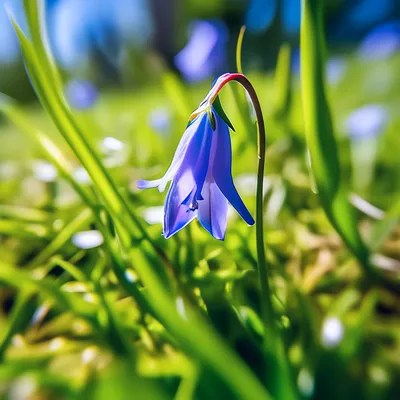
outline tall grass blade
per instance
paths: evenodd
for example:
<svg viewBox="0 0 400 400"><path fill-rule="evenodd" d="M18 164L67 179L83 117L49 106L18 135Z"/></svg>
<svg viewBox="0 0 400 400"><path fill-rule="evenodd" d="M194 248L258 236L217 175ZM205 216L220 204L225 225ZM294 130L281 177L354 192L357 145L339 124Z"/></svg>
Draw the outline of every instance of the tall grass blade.
<svg viewBox="0 0 400 400"><path fill-rule="evenodd" d="M400 289L397 284L393 282L371 265L369 258L369 251L360 236L354 211L348 200L349 196L347 185L342 176L337 146L335 139L330 109L325 90L325 43L323 25L324 0L302 0L301 47L301 78L306 137L311 159L311 164L321 203L329 220L352 252L358 259L365 270L368 278L376 278L396 289Z"/></svg>

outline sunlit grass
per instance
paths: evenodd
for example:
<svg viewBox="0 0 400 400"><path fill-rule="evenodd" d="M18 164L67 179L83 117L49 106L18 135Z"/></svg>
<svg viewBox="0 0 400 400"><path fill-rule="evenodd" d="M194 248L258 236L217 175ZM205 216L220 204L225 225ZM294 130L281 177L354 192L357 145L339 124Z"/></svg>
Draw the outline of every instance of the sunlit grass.
<svg viewBox="0 0 400 400"><path fill-rule="evenodd" d="M212 239L196 222L167 241L162 236L155 207L161 206L165 195L156 191L138 192L134 181L160 175L169 163L190 114L209 90L209 84L190 89L169 72L153 87L130 93L104 92L92 110L71 112L63 97L62 86L39 33L40 18L36 7L41 1L26 1L32 42L19 32L27 67L46 113L36 107L23 108L8 98L0 98L0 111L5 119L1 129L0 250L1 313L0 326L0 389L4 394L19 390L52 398L131 398L200 398L268 398L270 394L279 399L302 398L387 398L398 392L400 341L398 293L373 279L365 285L366 270L359 265L352 240L345 245L332 225L351 224L346 232L358 232L364 243L380 243L367 248L374 257L374 268L394 283L398 277L400 250L398 225L400 172L398 156L400 150L398 102L400 57L395 57L387 62L393 84L385 89L372 87L369 78L377 66L346 55L346 71L338 84L325 86L335 129L317 127L307 140L318 142L318 135L335 142L337 148L310 147L311 153L335 152L335 159L321 158L321 169L310 176L299 77L288 76L288 48L282 50L276 74L248 74L259 96L265 117L268 141L265 180L265 243L278 330L283 343L282 350L264 346L258 282L255 231L232 213L224 243ZM351 111L364 104L384 101L390 112L390 122L380 136L373 184L364 195L373 205L388 211L380 223L351 207L351 167L350 145L344 121ZM234 171L237 186L250 210L255 213L256 143L245 129L248 123L234 98L234 91L225 90L220 98L237 132L232 132ZM157 132L149 121L152 110L162 107L171 115L167 132ZM58 170L56 178L43 181L33 172L33 160L47 160ZM349 222L330 202L330 187L344 185L340 200L355 218ZM304 90L311 90L305 100L321 118L327 118L315 96L306 79ZM124 143L121 150L105 151L102 144L105 137L113 137ZM290 378L276 367L288 359ZM93 230L97 230L104 243L89 242ZM340 179L331 176L333 169L340 169ZM309 67L316 59L306 59L304 65ZM322 63L316 63L322 81Z"/></svg>

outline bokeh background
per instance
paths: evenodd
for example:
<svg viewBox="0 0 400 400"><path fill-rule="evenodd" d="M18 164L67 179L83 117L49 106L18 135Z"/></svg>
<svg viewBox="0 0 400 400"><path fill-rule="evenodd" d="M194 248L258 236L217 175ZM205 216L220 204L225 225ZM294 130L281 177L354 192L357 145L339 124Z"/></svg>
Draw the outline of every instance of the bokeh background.
<svg viewBox="0 0 400 400"><path fill-rule="evenodd" d="M125 141L140 128L154 133L173 148L180 135L186 116L195 108L216 77L223 72L236 70L235 48L240 28L244 23L247 28L242 53L243 71L256 79L265 79L258 89L267 113L273 113L279 90L273 82L280 47L284 42L290 46L291 82L291 123L295 137L302 135L302 116L299 86L300 63L299 40L300 18L300 0L216 0L211 2L189 0L46 0L46 19L50 43L65 83L65 94L71 106L93 125L93 135L99 139L110 136ZM385 165L396 165L400 143L397 139L399 96L400 3L395 0L328 0L325 15L327 45L326 78L332 98L336 132L341 142L355 144L350 155L346 144L344 159L353 158L347 165L353 166L353 183L360 194L376 195L379 206L387 206L388 198L370 187L375 174L385 170ZM32 107L31 112L35 110L36 98L24 69L17 39L6 12L6 5L13 11L22 27L26 27L21 0L2 0L0 6L0 92ZM8 144L0 150L1 160L24 160L31 150L28 145L21 148L13 130L3 126L3 142ZM391 173L373 183L395 193L399 175ZM168 157L156 150L152 157L144 147L136 147L138 159L145 163L160 157L167 163ZM271 141L280 136L273 117L269 120L269 137ZM377 167L374 161L381 156L381 165Z"/></svg>
<svg viewBox="0 0 400 400"><path fill-rule="evenodd" d="M156 80L160 75L159 65L176 70L186 82L193 83L215 78L222 71L235 70L234 50L239 29L244 23L247 27L246 42L243 51L245 71L268 71L275 67L278 50L282 42L289 42L293 49L293 72L297 73L299 68L298 55L300 21L300 0L217 0L210 2L194 0L83 0L46 0L48 32L54 53L68 80L81 79L87 80L96 88L115 86L125 88L136 87ZM329 81L339 81L346 69L346 60L342 57L351 54L367 62L393 56L399 49L400 4L395 0L328 0L326 12L327 37L331 59L328 67ZM19 99L33 100L24 72L17 40L5 11L5 3L20 17L22 23L24 18L20 0L2 0L0 7L0 90ZM381 76L378 86L386 79L386 85L390 86L388 74L382 67L374 73ZM377 78L372 77L372 85Z"/></svg>
<svg viewBox="0 0 400 400"><path fill-rule="evenodd" d="M400 391L400 310L398 294L384 289L371 295L357 285L362 274L355 260L327 220L319 202L308 161L300 87L300 56L299 52L300 0L46 0L46 18L49 41L62 77L65 96L87 138L155 242L174 259L177 277L211 310L208 322L257 375L265 372L258 340L260 335L257 302L255 232L231 212L225 242L214 241L196 222L166 242L161 236L164 194L155 191L137 191L136 180L160 177L167 168L192 111L197 108L219 73L236 71L235 49L240 28L246 24L241 63L259 96L267 127L267 156L265 180L265 222L267 256L277 297L281 328L299 398L350 399L397 399ZM44 267L62 293L78 297L85 304L99 306L91 288L64 269L66 259L89 277L100 264L101 283L126 339L139 352L138 373L153 381L173 399L193 364L165 328L156 319L142 318L140 307L121 288L105 255L102 236L78 195L24 132L0 114L0 261L11 264L16 275L0 287L0 358L0 394L12 399L51 398L111 398L116 392L123 399L142 385L132 380L132 364L119 369L107 342L72 313L60 309L39 292L22 316L18 316L17 289L12 284ZM400 2L396 0L327 0L325 11L326 39L326 87L333 116L343 180L348 184L364 241L377 253L376 265L390 274L400 271L400 237L398 211L400 184ZM0 0L0 103L15 99L30 129L43 131L57 144L73 167L73 177L84 189L96 187L36 99L25 70L16 36L8 19L5 6L12 10L21 27L27 29L21 0ZM235 184L254 215L256 131L251 115L235 101L238 91L225 89L220 98L237 132L232 133ZM230 398L231 392L207 369L190 381L188 390L198 390L197 398ZM54 240L72 223L75 228L53 255ZM376 224L388 215L394 218L388 232L374 231ZM138 283L135 270L128 264L126 279ZM285 76L285 57L289 57L290 77ZM103 370L109 367L110 376L104 380ZM177 296L177 309L184 300ZM4 334L11 325L13 335Z"/></svg>

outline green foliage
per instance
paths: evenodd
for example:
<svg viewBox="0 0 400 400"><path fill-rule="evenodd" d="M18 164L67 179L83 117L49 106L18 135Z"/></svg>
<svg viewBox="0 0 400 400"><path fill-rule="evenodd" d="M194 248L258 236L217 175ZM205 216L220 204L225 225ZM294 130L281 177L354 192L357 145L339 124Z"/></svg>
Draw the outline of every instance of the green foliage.
<svg viewBox="0 0 400 400"><path fill-rule="evenodd" d="M63 96L62 81L50 54L41 17L42 1L25 0L30 34L27 38L16 24L28 72L45 112L33 107L24 108L6 98L0 98L1 132L0 165L17 165L21 172L5 174L0 190L0 358L0 394L9 397L23 392L32 397L84 399L128 398L159 399L241 399L338 398L387 399L399 393L400 371L400 341L399 298L395 287L400 257L398 192L400 187L399 140L400 119L397 112L378 140L379 149L373 169L375 179L365 194L368 201L387 211L380 222L353 209L349 202L351 170L348 139L343 133L343 119L354 109L364 104L383 101L391 110L396 108L400 84L398 73L384 94L364 88L380 62L369 64L347 55L348 66L342 81L332 87L325 84L322 30L314 9L318 2L304 2L302 65L303 104L297 79L290 74L289 49L282 47L275 77L253 73L249 77L259 96L267 127L267 155L264 191L265 245L272 302L280 341L273 342L263 326L254 229L232 215L224 243L212 239L195 222L166 242L161 236L161 225L146 222L166 195L156 191L138 192L134 187L135 180L161 174L170 161L190 113L209 90L209 84L189 89L176 76L166 72L157 88L145 88L137 93L103 92L93 110L73 113ZM221 105L238 131L232 133L234 160L233 169L238 188L253 213L256 175L255 128L248 113L246 100L227 90L221 93ZM170 105L172 130L163 137L149 126L147 116L155 107ZM97 143L110 134L124 142L128 157L117 154L119 164L109 166ZM53 182L42 182L33 177L29 165L38 157L54 164L59 174ZM71 240L77 232L95 229L101 232L104 244L90 249L78 248ZM309 151L318 194L313 193L305 152ZM91 178L89 182L80 181L74 171L83 166ZM400 57L389 59L386 67L396 72L400 67ZM373 254L374 266L366 258Z"/></svg>
<svg viewBox="0 0 400 400"><path fill-rule="evenodd" d="M315 179L320 200L329 219L334 227L365 269L370 280L381 280L400 291L400 282L395 282L390 279L386 279L386 275L372 266L368 249L361 238L358 229L354 210L349 201L348 183L343 179L340 164L336 141L334 136L332 118L324 87L325 83L325 47L323 29L323 0L302 0L301 54L302 66L302 92L304 111L305 129L312 170Z"/></svg>

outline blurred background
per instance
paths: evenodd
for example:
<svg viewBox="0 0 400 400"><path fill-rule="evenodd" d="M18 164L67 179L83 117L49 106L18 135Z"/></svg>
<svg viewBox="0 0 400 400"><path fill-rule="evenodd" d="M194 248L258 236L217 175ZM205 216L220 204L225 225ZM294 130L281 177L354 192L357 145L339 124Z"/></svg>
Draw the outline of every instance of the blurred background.
<svg viewBox="0 0 400 400"><path fill-rule="evenodd" d="M300 14L300 0L215 0L210 2L195 0L46 0L49 37L58 62L65 74L67 80L86 80L80 90L76 83L70 88L72 92L89 91L88 98L93 97L97 88L114 86L126 88L145 84L158 78L163 68L171 68L177 71L185 81L192 83L214 78L223 71L235 70L234 50L240 25L247 24L246 42L243 51L244 66L247 72L254 70L263 71L275 67L278 50L282 42L289 42L293 49L293 71L298 73L299 65L298 57ZM347 62L341 57L351 52L366 61L388 58L400 50L400 3L395 0L328 0L326 19L327 34L330 52L334 56L328 66L329 81L338 81L345 72ZM6 14L5 5L13 9L23 23L21 0L0 0L0 91L21 100L31 101L34 97L25 75L17 40ZM374 73L380 76L377 86L387 78L387 72L383 69Z"/></svg>
<svg viewBox="0 0 400 400"><path fill-rule="evenodd" d="M347 399L397 399L400 391L400 299L388 291L379 292L374 306L360 307L340 296L347 286L358 287L360 271L354 258L340 241L321 209L307 159L299 74L301 66L299 48L300 0L46 0L46 19L50 43L63 79L65 96L90 143L154 239L179 261L184 255L179 252L186 240L196 250L187 257L194 267L206 254L211 278L203 280L205 289L214 282L213 274L249 271L255 264L255 233L232 212L225 242L215 241L196 224L166 242L161 236L164 196L156 191L137 191L136 180L160 177L169 164L192 111L199 105L219 73L236 71L235 52L239 29L246 24L242 53L243 70L257 90L267 127L267 158L265 178L265 221L267 256L277 290L285 305L281 324L291 332L286 338L289 357L302 398ZM400 271L400 234L398 212L400 185L400 0L326 0L325 21L327 42L326 87L332 111L344 182L348 183L363 237L379 255L382 269ZM23 130L0 114L0 251L2 262L35 268L52 261L47 249L64 229L87 210L78 195ZM0 397L9 390L11 399L68 398L57 385L89 387L92 377L85 368L111 364L106 347L73 316L65 317L40 298L23 317L17 336L0 339L0 357L6 353L0 372ZM26 27L21 0L0 0L0 104L8 96L16 100L28 130L45 132L59 147L71 166L73 177L83 188L94 184L36 99L25 70L19 46L5 9L10 7L22 28ZM256 155L255 126L232 86L221 92L223 106L236 129L232 136L234 181L252 214L254 210ZM101 232L88 217L69 231L70 235L56 252L86 273L104 257ZM188 365L169 351L159 351L171 338L151 322L149 330L155 337L155 346L140 367L146 376L154 376L171 392L176 393L177 375L186 374ZM147 330L137 328L143 323L137 306L127 301L109 266L102 283L119 302L118 313L127 330L147 357ZM243 273L229 294L249 325L253 324L255 286L252 275ZM40 386L55 386L56 397L22 397L19 390L27 387L19 378L23 371L38 370L41 377L46 367L51 373L40 381ZM211 322L232 347L240 344L235 335L226 335L225 316L232 318L231 330L240 333L242 329L230 307L226 313L226 293L218 291L215 302L219 311ZM0 292L0 329L8 325L19 312L16 291L7 287ZM214 372L210 370L199 384L205 398L231 398L213 387ZM91 302L90 290L64 276L57 282ZM126 394L133 392L129 365L126 376L115 369L114 383L103 387L113 392L126 377ZM385 233L373 229L386 216L393 217L394 223ZM309 319L297 304L299 293L303 293ZM246 347L234 349L250 363L259 361L247 359ZM331 311L340 310L340 320L329 318ZM48 275L58 277L64 273L58 267ZM334 358L345 347L343 359ZM66 376L62 384L53 377ZM313 340L318 351L309 351ZM186 266L179 273L186 278ZM315 368L315 376L310 375L309 368Z"/></svg>
<svg viewBox="0 0 400 400"><path fill-rule="evenodd" d="M286 100L279 98L281 90L273 81L281 45L285 43L290 46L291 81L289 90L290 128L287 136L297 137L303 147L302 111L299 87L300 56L299 51L300 0L217 0L210 2L195 0L46 0L46 17L50 44L63 77L66 97L70 104L91 126L94 136L100 139L110 136L134 142L140 147L133 163L168 163L169 153L165 156L153 148L149 151L133 137L139 128L164 141L171 152L180 136L186 117L195 109L215 78L221 73L236 70L235 51L239 30L244 23L247 27L242 52L243 69L255 82L268 121L270 142L282 136L281 128L274 125L277 102ZM397 166L400 143L397 139L400 80L398 72L400 54L400 2L396 0L327 0L325 20L328 49L327 54L326 73L337 134L346 145L344 157L352 167L354 189L361 194L375 196L379 205L387 207L388 197L372 189L371 182L382 169L386 175L384 180L379 179L373 184L394 193L400 181L400 173L386 174L385 165ZM25 71L17 39L6 13L6 7L11 8L22 27L26 26L21 0L0 0L0 92L28 105L32 119L35 114L42 125L45 118L35 111L36 99ZM7 145L0 148L0 158L7 161L32 156L29 146L20 146L13 129L3 126L2 139ZM351 155L347 150L349 141L352 145ZM374 162L381 157L380 167Z"/></svg>

